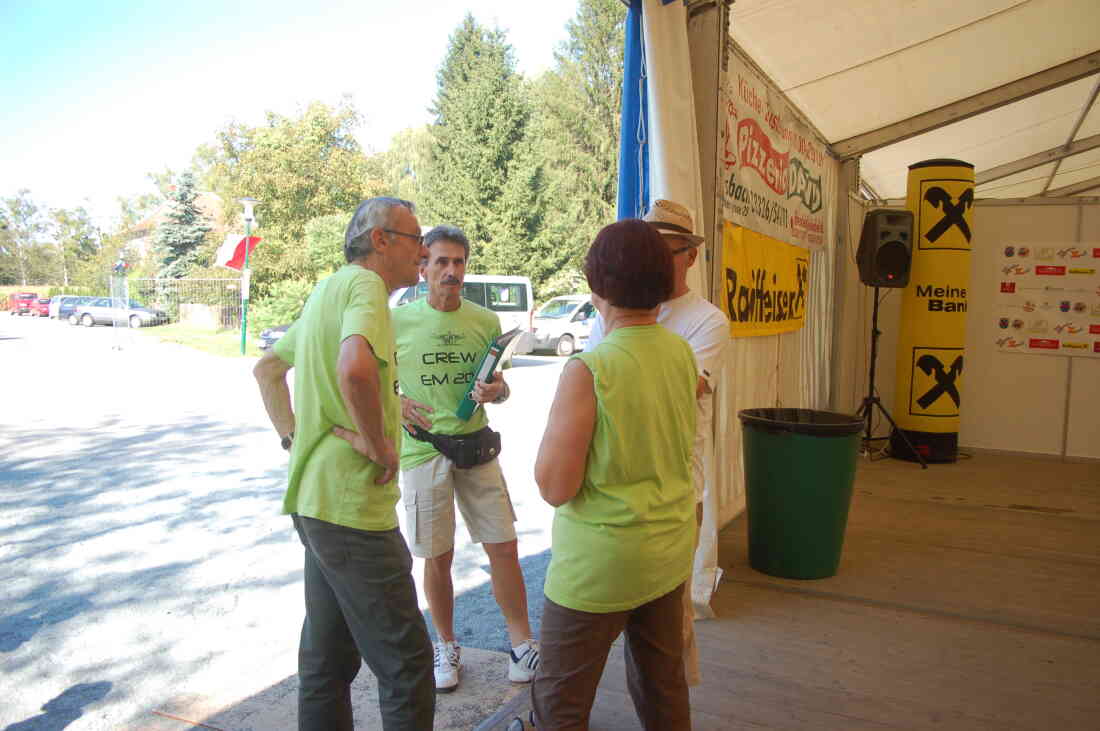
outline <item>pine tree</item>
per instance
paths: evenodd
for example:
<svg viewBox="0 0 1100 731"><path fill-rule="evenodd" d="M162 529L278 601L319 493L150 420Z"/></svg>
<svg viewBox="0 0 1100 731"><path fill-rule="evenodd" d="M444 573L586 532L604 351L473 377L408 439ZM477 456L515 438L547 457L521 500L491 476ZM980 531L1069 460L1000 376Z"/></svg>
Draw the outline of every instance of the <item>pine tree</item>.
<svg viewBox="0 0 1100 731"><path fill-rule="evenodd" d="M196 262L198 250L212 226L195 204L197 196L194 177L189 171L180 176L176 189L169 194L170 210L166 222L159 227L156 238L161 265L157 275L162 278L183 278Z"/></svg>
<svg viewBox="0 0 1100 731"><path fill-rule="evenodd" d="M506 202L510 179L530 115L530 105L522 87L522 77L516 72L514 54L502 31L483 28L468 14L450 39L447 53L437 76L437 93L433 106L432 145L428 173L423 180L423 209L421 217L431 223L448 223L463 228L474 247L471 258L470 272L521 273L524 243L533 233L528 222L520 219Z"/></svg>
<svg viewBox="0 0 1100 731"><path fill-rule="evenodd" d="M540 284L557 271L579 271L583 257L598 230L615 220L621 104L625 10L620 0L579 0L577 14L567 25L568 39L555 51L556 66L541 77L535 85L536 123L530 134L538 146L537 155L542 162L546 214L540 225L540 236L535 243L545 276L539 275Z"/></svg>

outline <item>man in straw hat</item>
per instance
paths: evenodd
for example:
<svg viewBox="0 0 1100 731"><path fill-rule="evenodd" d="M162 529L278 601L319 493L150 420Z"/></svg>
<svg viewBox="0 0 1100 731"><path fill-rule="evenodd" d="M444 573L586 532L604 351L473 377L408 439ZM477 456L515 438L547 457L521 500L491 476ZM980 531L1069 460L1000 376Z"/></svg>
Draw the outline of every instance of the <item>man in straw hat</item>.
<svg viewBox="0 0 1100 731"><path fill-rule="evenodd" d="M692 212L684 205L658 198L643 219L661 233L672 255L673 275L673 290L669 299L659 307L657 322L685 339L693 350L698 371L697 398L697 424L692 458L693 476L697 505L697 519L701 523L705 481L704 470L704 454L712 428L714 393L717 379L722 369L729 337L729 323L723 312L687 286L687 273L696 261L703 238L694 232ZM694 613L690 581L684 592L684 650L685 676L689 685L699 685L700 675L693 625ZM602 321L598 315L590 331L586 350L592 350L604 337Z"/></svg>

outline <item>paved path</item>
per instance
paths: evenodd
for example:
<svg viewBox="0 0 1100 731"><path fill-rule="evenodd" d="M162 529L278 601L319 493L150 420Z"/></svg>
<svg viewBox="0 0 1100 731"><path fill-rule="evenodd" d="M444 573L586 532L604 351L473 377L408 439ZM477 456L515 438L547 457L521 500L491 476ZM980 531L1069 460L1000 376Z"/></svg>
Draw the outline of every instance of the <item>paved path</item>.
<svg viewBox="0 0 1100 731"><path fill-rule="evenodd" d="M150 711L171 697L194 696L227 706L292 676L301 617L301 549L279 507L285 480L285 458L265 418L250 371L253 359L216 357L109 328L73 328L62 322L0 316L0 654L0 730L141 728ZM506 435L502 461L516 507L523 557L548 549L551 510L539 499L530 471L563 360L523 357L507 374L515 396L490 412L494 425ZM484 554L460 530L455 563L457 592L486 583Z"/></svg>

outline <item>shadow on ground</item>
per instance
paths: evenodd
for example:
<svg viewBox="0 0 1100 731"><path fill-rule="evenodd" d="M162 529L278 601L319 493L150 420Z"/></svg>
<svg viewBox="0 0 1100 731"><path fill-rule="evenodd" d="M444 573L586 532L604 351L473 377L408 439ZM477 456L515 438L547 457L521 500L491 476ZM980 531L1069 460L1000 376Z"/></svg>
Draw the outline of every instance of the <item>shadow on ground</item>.
<svg viewBox="0 0 1100 731"><path fill-rule="evenodd" d="M455 602L455 635L460 645L494 651L507 652L511 649L503 617L493 595L491 581L486 581L457 595ZM543 587L550 558L550 550L524 557L520 561L526 587L532 633L537 638L539 634L543 604ZM434 642L437 638L429 611L424 615ZM487 563L479 565L485 575L489 577L489 567Z"/></svg>
<svg viewBox="0 0 1100 731"><path fill-rule="evenodd" d="M459 692L437 697L435 729L471 729L490 717L503 705L527 687L507 682L507 661L508 639L503 620L492 594L491 581L486 581L455 596L456 635L464 649L462 678ZM296 726L298 677L292 675L273 685L228 707L205 715L201 722L212 728L241 730L289 731ZM547 551L521 559L529 601L532 630L537 638L542 612L542 589L550 556ZM358 726L377 719L377 686L368 669L363 666L352 688L353 703ZM189 713L186 698L165 703L164 709L173 715L197 724L200 720ZM431 629L430 613L425 612L425 619ZM480 566L488 577L488 564ZM296 638L286 637L284 641L294 643Z"/></svg>
<svg viewBox="0 0 1100 731"><path fill-rule="evenodd" d="M74 685L44 704L41 709L43 713L7 726L3 731L59 731L65 728L83 716L83 708L104 698L111 689L111 682L97 682Z"/></svg>
<svg viewBox="0 0 1100 731"><path fill-rule="evenodd" d="M245 623L233 610L301 582L301 562L272 564L277 551L296 551L289 522L279 514L285 482L285 461L265 464L266 451L255 449L257 428L202 417L178 418L163 426L142 428L108 417L90 429L21 429L0 425L0 577L6 598L0 610L0 658L8 686L24 688L19 700L0 710L0 719L12 721L42 703L43 714L9 725L6 729L62 728L80 715L82 706L95 705L98 711L142 703L139 690L150 692L161 683L169 688L218 656L234 650L213 631L201 642L193 642L198 627L205 636L209 618L226 628ZM53 700L33 698L49 682L85 680L91 677L103 682L75 684Z"/></svg>

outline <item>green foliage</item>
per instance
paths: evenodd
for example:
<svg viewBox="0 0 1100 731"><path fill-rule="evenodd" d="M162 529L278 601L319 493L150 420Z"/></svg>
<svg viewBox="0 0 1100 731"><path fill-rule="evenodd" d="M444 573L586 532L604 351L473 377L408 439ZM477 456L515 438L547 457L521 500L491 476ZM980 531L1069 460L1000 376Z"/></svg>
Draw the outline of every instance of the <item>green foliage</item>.
<svg viewBox="0 0 1100 731"><path fill-rule="evenodd" d="M249 314L249 329L257 333L268 327L291 323L297 319L314 286L313 281L298 279L290 279L275 283L266 297L255 304Z"/></svg>
<svg viewBox="0 0 1100 731"><path fill-rule="evenodd" d="M219 131L213 144L200 148L195 161L202 171L205 184L228 202L248 195L263 202L257 209L258 227L253 231L264 239L251 258L254 293L263 297L275 282L288 279L310 279L315 275L303 241L307 222L319 216L338 213L349 216L361 200L383 187L353 135L361 117L347 100L335 109L316 101L295 118L268 112L266 124L255 128L233 122ZM227 210L227 220L235 217Z"/></svg>
<svg viewBox="0 0 1100 731"><path fill-rule="evenodd" d="M580 269L568 267L556 272L547 278L542 285L537 301L542 303L556 296L590 292L586 277Z"/></svg>
<svg viewBox="0 0 1100 731"><path fill-rule="evenodd" d="M51 297L58 295L100 296L106 294L101 288L82 286L50 286L44 296Z"/></svg>
<svg viewBox="0 0 1100 731"><path fill-rule="evenodd" d="M616 210L619 131L621 112L622 77L625 10L620 0L579 0L577 16L567 24L568 38L555 53L556 65L536 82L534 94L538 111L531 136L537 146L536 156L543 162L545 173L543 194L549 202L538 240L535 244L545 272L555 272L567 267L580 268L585 252L599 229L615 220ZM532 279L544 282L542 274Z"/></svg>
<svg viewBox="0 0 1100 731"><path fill-rule="evenodd" d="M175 189L169 192L170 209L166 221L156 231L156 242L161 266L158 272L158 278L180 278L187 275L196 262L199 248L213 227L196 205L195 179L192 173L186 172L180 176Z"/></svg>
<svg viewBox="0 0 1100 731"><path fill-rule="evenodd" d="M424 195L422 217L434 224L447 223L463 227L473 246L470 268L471 272L522 273L522 260L515 255L533 234L525 210L509 208L507 199L527 199L521 180L509 181L511 173L520 166L516 159L521 150L531 106L523 89L521 77L516 73L512 48L506 43L503 31L483 29L469 14L450 38L447 54L437 75L437 93L432 110L436 120L431 128L432 138L431 155L423 186ZM524 175L522 180L533 180L536 176Z"/></svg>
<svg viewBox="0 0 1100 731"><path fill-rule="evenodd" d="M371 157L372 170L376 169L379 185L377 195L388 195L411 201L420 209L422 205L423 195L421 190L425 176L429 174L432 140L431 133L428 126L402 130L393 136L388 150ZM430 228L435 222L421 215L421 224Z"/></svg>
<svg viewBox="0 0 1100 731"><path fill-rule="evenodd" d="M39 206L31 199L29 190L21 189L14 197L3 199L0 214L3 225L2 249L0 255L0 283L27 285L50 282L52 278L54 251L42 243L42 235L46 230L46 225L40 213Z"/></svg>
<svg viewBox="0 0 1100 731"><path fill-rule="evenodd" d="M95 261L99 252L101 235L97 227L93 224L87 211L82 206L72 210L56 209L50 213L54 237L56 241L57 259L59 266L59 277L65 287L79 281L84 281L93 273Z"/></svg>
<svg viewBox="0 0 1100 731"><path fill-rule="evenodd" d="M314 274L313 279L335 272L346 263L343 250L345 232L351 215L340 213L314 218L307 223L305 229L305 238L307 254Z"/></svg>

